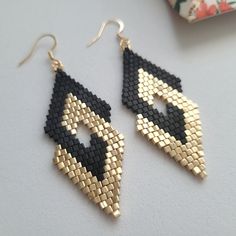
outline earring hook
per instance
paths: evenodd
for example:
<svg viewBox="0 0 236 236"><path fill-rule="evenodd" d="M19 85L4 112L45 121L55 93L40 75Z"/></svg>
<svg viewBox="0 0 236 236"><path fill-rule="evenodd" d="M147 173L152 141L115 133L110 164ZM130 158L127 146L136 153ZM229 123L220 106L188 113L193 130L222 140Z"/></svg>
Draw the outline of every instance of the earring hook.
<svg viewBox="0 0 236 236"><path fill-rule="evenodd" d="M57 46L57 40L54 34L46 33L37 38L31 49L27 55L19 62L18 66L21 66L27 62L33 55L36 50L37 47L39 42L43 39L47 37L49 37L53 40L53 44L49 51L48 52L49 59L52 61L52 66L55 72L58 68L62 69L63 67L63 66L62 62L55 58L53 53L55 50Z"/></svg>
<svg viewBox="0 0 236 236"><path fill-rule="evenodd" d="M119 26L119 29L116 35L120 41L120 45L123 50L128 47L129 49L130 47L130 40L127 38L121 35L121 34L124 30L124 23L121 19L117 18L113 18L103 22L96 36L89 42L87 46L89 47L91 46L98 41L101 37L107 25L108 26L110 24L115 24Z"/></svg>

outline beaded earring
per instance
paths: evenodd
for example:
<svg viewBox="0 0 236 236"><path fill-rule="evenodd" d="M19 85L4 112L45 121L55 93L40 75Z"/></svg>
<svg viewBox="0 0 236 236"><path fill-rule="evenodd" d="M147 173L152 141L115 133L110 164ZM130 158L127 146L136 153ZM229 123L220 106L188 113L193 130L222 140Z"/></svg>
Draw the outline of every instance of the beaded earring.
<svg viewBox="0 0 236 236"><path fill-rule="evenodd" d="M181 80L173 75L164 70L138 55L131 50L130 40L122 35L124 28L124 23L119 19L112 19L103 23L97 35L91 42L89 46L99 40L106 26L111 23L117 24L119 28L117 35L123 54L124 77L122 95L122 103L136 114L137 122L136 120L137 129L140 133L155 145L163 150L177 162L195 175L204 178L206 175L204 155L201 138L202 132L201 123L199 114L198 105L187 98L182 93ZM166 110L166 115L154 108L154 97L160 100L165 104Z"/></svg>
<svg viewBox="0 0 236 236"><path fill-rule="evenodd" d="M108 214L118 218L120 214L119 200L120 190L120 185L122 170L122 157L124 149L123 135L111 126L110 113L111 107L103 100L99 98L78 82L77 82L64 72L62 62L54 57L53 52L57 45L56 37L51 34L45 34L38 38L29 54L19 65L24 64L32 55L36 48L39 41L47 36L53 39L54 44L48 54L52 63L52 67L56 75L52 97L46 122L45 131L56 143L56 149L53 161L56 166L60 170L71 179L74 184L78 186L86 194L89 199L95 203ZM86 147L76 136L81 124L88 128L91 132L90 146Z"/></svg>

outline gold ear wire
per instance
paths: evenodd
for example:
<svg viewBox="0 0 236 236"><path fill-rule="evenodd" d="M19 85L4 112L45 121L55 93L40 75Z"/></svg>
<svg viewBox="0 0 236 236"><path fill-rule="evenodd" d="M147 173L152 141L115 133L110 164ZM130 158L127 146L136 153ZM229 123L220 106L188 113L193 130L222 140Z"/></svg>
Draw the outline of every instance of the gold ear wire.
<svg viewBox="0 0 236 236"><path fill-rule="evenodd" d="M54 70L55 71L58 69L63 69L63 65L61 61L55 58L53 52L56 49L57 45L57 41L56 37L52 34L47 33L42 35L38 38L37 38L30 51L26 56L26 57L21 60L18 65L19 67L27 62L33 55L36 50L37 47L40 40L42 40L44 38L49 37L53 39L53 44L51 48L48 52L49 59L52 61L52 67Z"/></svg>
<svg viewBox="0 0 236 236"><path fill-rule="evenodd" d="M115 18L114 19L110 19L106 21L103 22L97 34L90 42L87 46L89 47L91 46L100 39L107 25L111 24L115 24L119 26L119 29L116 35L120 41L120 45L123 50L126 48L131 48L130 41L130 40L122 35L121 34L124 30L124 23L121 19Z"/></svg>

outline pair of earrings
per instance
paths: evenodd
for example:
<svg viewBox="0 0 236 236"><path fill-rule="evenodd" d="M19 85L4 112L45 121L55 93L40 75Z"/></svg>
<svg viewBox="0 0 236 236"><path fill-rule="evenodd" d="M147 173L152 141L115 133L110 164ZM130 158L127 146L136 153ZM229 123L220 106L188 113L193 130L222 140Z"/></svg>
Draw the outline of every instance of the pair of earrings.
<svg viewBox="0 0 236 236"><path fill-rule="evenodd" d="M57 144L54 158L54 162L58 169L68 176L89 198L108 214L118 217L120 213L119 201L123 154L124 150L124 136L112 127L110 117L110 106L64 72L62 62L54 57L53 52L57 44L55 36L51 34L44 34L37 40L29 54L20 64L25 63L32 55L39 41L45 37L51 37L54 41L54 45L48 53L56 77L51 102L44 132L50 136ZM194 174L202 178L206 176L204 155L201 140L202 134L198 106L183 95L180 79L160 68L136 54L131 49L130 40L122 35L124 24L120 19L112 19L103 23L97 35L90 44L95 43L101 36L106 26L111 23L118 24L119 30L117 34L123 54L124 74L122 97L122 103L134 112L137 117L137 130L155 145L162 149L181 165ZM85 125L92 133L89 147L87 147L76 138L79 123ZM166 115L154 108L154 96L166 103Z"/></svg>

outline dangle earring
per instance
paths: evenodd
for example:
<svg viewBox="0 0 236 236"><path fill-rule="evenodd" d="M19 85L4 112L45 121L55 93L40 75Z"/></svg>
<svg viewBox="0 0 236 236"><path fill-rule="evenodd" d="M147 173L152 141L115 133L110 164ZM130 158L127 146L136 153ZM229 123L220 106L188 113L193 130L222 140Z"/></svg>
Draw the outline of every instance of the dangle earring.
<svg viewBox="0 0 236 236"><path fill-rule="evenodd" d="M137 130L155 145L162 149L177 162L195 175L204 178L206 175L204 155L201 138L202 134L201 123L197 104L185 97L182 92L181 80L173 75L148 61L132 51L131 48L130 40L122 35L124 28L124 23L119 19L112 19L103 23L96 37L87 45L90 46L98 40L99 40L106 26L111 23L117 24L119 28L117 35L123 54L124 77L122 95L122 103L136 114L137 120ZM159 111L153 107L155 97L165 103L166 109L166 115Z"/></svg>
<svg viewBox="0 0 236 236"><path fill-rule="evenodd" d="M122 169L122 157L124 149L123 135L111 126L110 113L111 107L104 101L99 98L69 76L64 72L62 62L54 57L53 52L57 46L57 42L55 36L51 34L45 34L38 38L29 54L19 65L24 64L32 55L36 48L39 41L45 37L49 37L53 39L54 43L52 47L48 52L48 56L52 63L52 67L56 75L53 92L45 127L45 133L56 142L56 147L55 155L53 160L58 169L70 178L74 184L78 186L87 196L91 200L107 213L116 217L120 216L119 204L120 184ZM91 133L90 147L86 147L76 136L77 132L80 132L79 127L81 124L89 129Z"/></svg>

